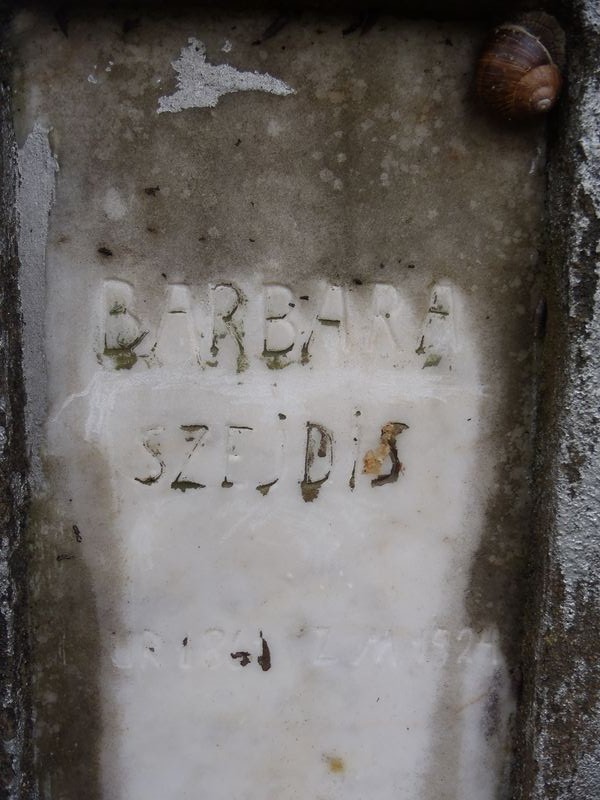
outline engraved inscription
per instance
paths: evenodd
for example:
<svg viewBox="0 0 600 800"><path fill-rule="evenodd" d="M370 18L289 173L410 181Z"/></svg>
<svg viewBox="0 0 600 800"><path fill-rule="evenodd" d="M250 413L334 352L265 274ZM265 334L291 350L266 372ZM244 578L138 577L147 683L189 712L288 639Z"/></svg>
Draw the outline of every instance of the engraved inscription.
<svg viewBox="0 0 600 800"><path fill-rule="evenodd" d="M196 479L194 457L198 450L199 446L203 446L203 441L208 432L208 426L201 424L188 424L179 426L185 435L185 442L191 443L191 447L175 478L171 483L171 489L176 489L184 492L188 489L196 489L205 488L205 484Z"/></svg>
<svg viewBox="0 0 600 800"><path fill-rule="evenodd" d="M130 311L133 300L133 287L124 281L118 280L110 280L105 282L103 299L104 313L104 333L102 354L111 364L115 370L129 370L135 365L138 359L137 351L145 338L148 332L141 329L139 321Z"/></svg>
<svg viewBox="0 0 600 800"><path fill-rule="evenodd" d="M311 502L316 499L322 486L329 477L333 463L333 434L317 423L307 422L305 462L304 476L301 485L302 497L307 502Z"/></svg>
<svg viewBox="0 0 600 800"><path fill-rule="evenodd" d="M296 337L296 329L289 317L293 304L293 294L287 287L276 285L265 287L265 329L263 355L269 367L276 368L286 364L285 358L294 348Z"/></svg>
<svg viewBox="0 0 600 800"><path fill-rule="evenodd" d="M164 312L161 319L156 342L152 349L152 353L157 364L163 364L193 367L199 363L200 357L198 346L198 336L193 317L193 303L189 287L182 284L174 284L169 286Z"/></svg>
<svg viewBox="0 0 600 800"><path fill-rule="evenodd" d="M438 367L444 361L448 362L456 347L455 336L452 289L448 285L439 285L432 291L431 298L422 336L416 352L423 357L422 368Z"/></svg>
<svg viewBox="0 0 600 800"><path fill-rule="evenodd" d="M164 428L160 427L146 430L143 440L143 446L155 464L154 469L149 471L144 477L135 476L135 480L145 485L151 485L157 482L163 476L165 465L161 458L160 441L160 437L164 432Z"/></svg>
<svg viewBox="0 0 600 800"><path fill-rule="evenodd" d="M269 427L257 427L243 424L225 425L221 431L214 424L192 423L151 428L142 432L140 456L142 462L133 476L135 481L149 488L168 482L171 489L182 492L213 487L245 489L253 488L266 498L284 475L294 480L284 467L291 457L299 464L299 452L288 453L278 425L286 415L278 414ZM305 425L302 476L297 480L304 502L315 502L339 461L340 469L348 470L345 486L353 492L357 485L357 464L362 428L356 424L351 428L351 436L337 440L333 430L316 421L307 421ZM410 427L404 422L388 422L380 428L379 444L375 448L367 450L362 458L362 474L369 477L369 487L378 487L397 482L405 467L399 458L397 438ZM261 459L256 459L260 447L266 448ZM220 464L223 470L219 477Z"/></svg>
<svg viewBox="0 0 600 800"><path fill-rule="evenodd" d="M224 345L223 341L229 337L235 348L235 360L237 372L243 372L248 365L244 347L244 329L240 311L247 299L239 288L232 283L222 283L213 287L213 323L212 342L210 351L213 361L208 365L216 365L219 354Z"/></svg>
<svg viewBox="0 0 600 800"><path fill-rule="evenodd" d="M388 368L405 367L445 373L452 368L456 355L456 324L457 306L454 289L447 283L436 284L428 297L409 297L397 287L387 283L335 285L315 280L308 290L275 283L256 285L226 280L205 287L176 283L168 285L160 302L146 298L143 289L121 280L110 279L104 282L102 301L101 339L98 343L97 358L102 367L126 373L144 368L224 369L241 375L252 367L280 370L293 366L324 369L350 365L349 357L372 359Z"/></svg>
<svg viewBox="0 0 600 800"><path fill-rule="evenodd" d="M470 665L477 659L484 658L493 668L501 663L500 647L497 630L489 629L479 632L467 627L454 630L439 627L423 631L419 636L406 639L402 632L395 628L362 630L354 628L339 630L323 625L304 626L295 636L288 634L282 637L292 649L294 638L302 642L303 658L314 667L322 669L341 667L356 670L373 667L401 670L408 664L421 665L434 663L441 667L457 664L463 667ZM141 669L156 669L176 665L183 669L216 669L228 666L240 668L255 664L265 673L273 666L271 650L261 630L258 635L244 636L241 631L227 631L218 627L211 627L177 641L168 640L148 629L113 642L111 659L114 667L124 670Z"/></svg>

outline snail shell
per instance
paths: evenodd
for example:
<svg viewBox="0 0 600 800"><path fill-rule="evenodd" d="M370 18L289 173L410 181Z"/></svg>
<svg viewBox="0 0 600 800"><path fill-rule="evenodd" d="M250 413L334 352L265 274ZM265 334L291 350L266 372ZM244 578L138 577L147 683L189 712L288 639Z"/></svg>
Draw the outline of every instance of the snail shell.
<svg viewBox="0 0 600 800"><path fill-rule="evenodd" d="M564 33L554 18L547 14L539 12L523 15L512 23L505 23L494 30L479 59L476 75L476 91L482 102L491 110L509 119L526 117L549 111L557 101L562 84L561 71L564 65L565 41Z"/></svg>

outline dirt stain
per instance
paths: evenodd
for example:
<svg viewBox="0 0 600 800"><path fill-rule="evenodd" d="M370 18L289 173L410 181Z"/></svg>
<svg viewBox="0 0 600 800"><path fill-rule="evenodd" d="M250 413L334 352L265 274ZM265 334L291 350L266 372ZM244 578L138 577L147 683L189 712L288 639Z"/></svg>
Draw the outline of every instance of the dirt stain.
<svg viewBox="0 0 600 800"><path fill-rule="evenodd" d="M338 774L339 775L345 773L346 769L345 762L341 757L333 755L325 754L323 758L328 767L329 771L334 774Z"/></svg>
<svg viewBox="0 0 600 800"><path fill-rule="evenodd" d="M388 483L396 482L403 468L398 456L397 445L397 438L403 431L408 429L408 424L397 422L389 422L381 428L380 444L373 450L369 450L365 455L363 461L363 473L377 476L371 482L371 486L379 486ZM384 462L389 458L391 462L391 468L388 474L381 475Z"/></svg>
<svg viewBox="0 0 600 800"><path fill-rule="evenodd" d="M278 478L268 483L259 485L255 488L264 496L266 496L271 488L278 482Z"/></svg>
<svg viewBox="0 0 600 800"><path fill-rule="evenodd" d="M230 654L233 660L239 660L240 666L244 667L251 663L251 654L247 651L239 651Z"/></svg>
<svg viewBox="0 0 600 800"><path fill-rule="evenodd" d="M262 631L260 631L260 636L262 644L262 650L261 654L257 659L258 663L265 672L271 669L272 664L271 661L271 656L270 649L266 640L263 636Z"/></svg>

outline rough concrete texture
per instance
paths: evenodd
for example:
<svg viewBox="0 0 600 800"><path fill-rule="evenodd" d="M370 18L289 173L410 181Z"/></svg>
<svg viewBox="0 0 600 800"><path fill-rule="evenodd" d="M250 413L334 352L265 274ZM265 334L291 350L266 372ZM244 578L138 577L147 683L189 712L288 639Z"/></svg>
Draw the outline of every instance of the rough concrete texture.
<svg viewBox="0 0 600 800"><path fill-rule="evenodd" d="M600 192L598 125L598 85L599 21L594 2L569 3L571 59L569 97L554 124L549 205L548 335L545 342L539 441L538 481L543 490L538 501L536 555L531 564L531 577L538 590L530 606L530 631L522 666L524 682L516 796L526 799L596 798L600 793L599 754L597 662L599 626L597 580L600 569L598 527L597 384L599 369L597 286ZM22 613L23 557L18 548L24 470L19 353L19 325L14 256L14 153L8 120L3 116L2 141L3 171L3 244L2 329L9 345L3 351L2 391L8 399L7 441L0 473L4 499L3 541L2 634L7 644L2 663L5 745L0 787L9 797L35 797L33 790L19 788L26 718L22 676L23 626L13 615ZM47 564L39 591L42 602L52 599L42 618L50 627L55 613L63 615L70 673L42 689L72 695L62 719L55 718L54 743L42 742L47 771L58 776L60 797L77 797L77 781L85 781L87 798L99 794L93 744L97 729L86 730L95 710L93 678L86 692L77 666L88 667L95 656L93 606L87 575L57 580L56 549L64 544L58 532L35 556ZM134 271L128 232L119 225L122 197L103 193L86 169L82 192L63 213L64 225L93 190L107 217L104 231L85 248L83 242L53 242L68 247L87 269L107 269L95 251L112 243ZM129 197L141 196L135 202L149 241L158 234L162 241L149 247L141 238L134 246L149 256L158 272L177 240L169 235L170 204L155 210L141 193L156 183L154 174L148 186L128 187ZM500 578L479 559L473 616L485 614L496 620L503 612L488 607L504 590L515 591L509 575ZM143 129L134 106L134 80L129 91L120 99L130 120L116 120L123 136L128 137L134 157L152 164L152 153L142 156ZM107 101L98 113L99 128L94 144L103 159L115 159L114 149L107 144L113 129L115 104ZM488 556L498 559L498 540L516 522L513 516L497 526L498 512L492 510L490 529L497 528ZM64 777L77 760L77 738L82 743L88 771ZM528 361L523 372L515 372L508 402L524 402L516 384L527 379ZM173 190L187 175L175 152ZM36 123L37 108L21 131L21 146ZM157 91L143 108L146 115L154 113L161 93ZM87 719L77 721L80 687ZM156 180L168 187L172 164ZM227 238L224 243L232 257L237 253L237 244ZM190 263L198 253L188 244L184 260ZM460 13L473 12L473 4L455 3ZM186 42L184 29L178 47L170 53L174 60ZM211 229L208 224L197 233L210 243ZM248 218L252 238L261 221ZM38 651L38 658L49 655L56 642L51 640L48 649ZM88 71L91 86L99 77L94 68ZM206 209L215 208L216 198L206 198ZM51 43L59 50L65 45L60 36ZM53 152L69 147L56 139ZM223 46L213 45L213 63ZM258 58L251 69L264 71ZM357 30L372 23L364 17ZM500 335L501 324L497 321L493 335ZM239 137L233 126L232 148ZM411 247L418 253L418 233ZM66 525L48 521L58 531ZM62 741L56 753L56 730ZM60 603L51 593L66 595ZM80 108L72 109L76 121Z"/></svg>
<svg viewBox="0 0 600 800"><path fill-rule="evenodd" d="M594 1L570 3L568 97L553 124L548 201L547 271L545 280L548 303L548 334L544 347L538 439L536 545L531 570L534 585L524 659L525 680L520 731L518 797L539 800L596 800L600 795L600 677L598 669L600 654L600 452L598 448L600 425L600 298L598 289L600 225L600 9Z"/></svg>
<svg viewBox="0 0 600 800"><path fill-rule="evenodd" d="M26 596L26 561L23 537L24 508L27 495L24 417L24 396L21 371L21 319L17 280L18 269L15 208L16 168L16 150L13 136L9 93L5 84L0 84L0 181L2 188L0 198L0 271L2 278L0 291L0 795L7 798L34 796L29 794L27 750L26 740L31 742L31 709L28 696L27 625L25 614Z"/></svg>

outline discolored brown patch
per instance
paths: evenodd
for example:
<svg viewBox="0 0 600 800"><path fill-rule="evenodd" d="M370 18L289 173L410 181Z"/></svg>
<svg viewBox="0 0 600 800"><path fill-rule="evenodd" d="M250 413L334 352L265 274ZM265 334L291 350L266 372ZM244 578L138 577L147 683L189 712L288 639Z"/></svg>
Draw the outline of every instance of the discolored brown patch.
<svg viewBox="0 0 600 800"><path fill-rule="evenodd" d="M336 774L343 774L346 770L345 762L341 757L327 754L324 755L324 760L326 763L330 772Z"/></svg>
<svg viewBox="0 0 600 800"><path fill-rule="evenodd" d="M402 465L398 458L396 442L397 436L409 427L405 423L389 422L381 428L380 444L374 449L367 452L363 460L363 473L377 476L372 482L373 486L396 481L402 469ZM389 456L392 462L392 467L390 473L382 476L381 473L384 463Z"/></svg>

